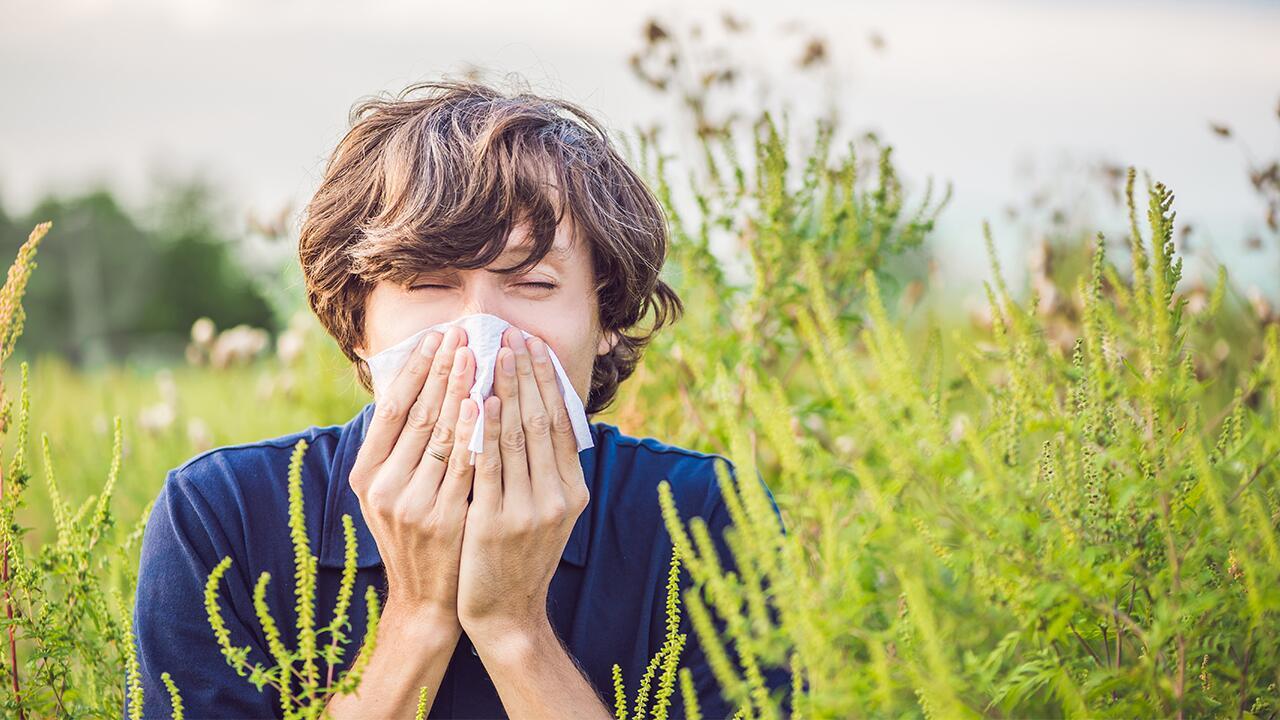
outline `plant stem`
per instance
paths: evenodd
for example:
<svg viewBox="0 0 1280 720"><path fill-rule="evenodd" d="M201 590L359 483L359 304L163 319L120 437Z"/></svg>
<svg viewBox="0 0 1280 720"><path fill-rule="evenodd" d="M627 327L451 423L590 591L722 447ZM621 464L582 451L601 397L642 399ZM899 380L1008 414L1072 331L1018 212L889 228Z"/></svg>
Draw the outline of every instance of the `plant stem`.
<svg viewBox="0 0 1280 720"><path fill-rule="evenodd" d="M17 665L18 661L13 623L11 622L8 631L11 677L15 701L18 705L19 720L25 720L25 712L21 705L21 697ZM0 569L0 578L3 582L5 589L5 601L7 617L11 621L13 620L13 608L9 588L10 575L8 558L9 548L6 540L3 547L3 563ZM3 467L0 467L0 504L4 501L4 482Z"/></svg>

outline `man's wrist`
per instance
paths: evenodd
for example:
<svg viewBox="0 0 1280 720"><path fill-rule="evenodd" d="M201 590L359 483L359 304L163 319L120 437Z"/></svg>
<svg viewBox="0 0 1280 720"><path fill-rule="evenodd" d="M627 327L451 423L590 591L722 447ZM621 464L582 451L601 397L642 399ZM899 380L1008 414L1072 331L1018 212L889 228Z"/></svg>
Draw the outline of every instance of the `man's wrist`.
<svg viewBox="0 0 1280 720"><path fill-rule="evenodd" d="M392 600L388 602L379 619L379 635L408 638L419 641L436 642L450 646L456 644L461 634L462 629L455 615L450 615L402 606Z"/></svg>
<svg viewBox="0 0 1280 720"><path fill-rule="evenodd" d="M492 623L467 626L466 631L478 653L486 663L491 661L514 667L519 667L534 661L548 648L559 647L559 641L549 619L545 615L540 618L522 623Z"/></svg>

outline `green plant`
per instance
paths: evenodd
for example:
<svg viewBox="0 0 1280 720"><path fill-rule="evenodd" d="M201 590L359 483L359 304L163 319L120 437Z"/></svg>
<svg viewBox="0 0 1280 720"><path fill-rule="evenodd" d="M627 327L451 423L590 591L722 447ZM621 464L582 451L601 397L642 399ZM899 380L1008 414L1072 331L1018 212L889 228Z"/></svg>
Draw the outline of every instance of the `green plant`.
<svg viewBox="0 0 1280 720"><path fill-rule="evenodd" d="M666 589L666 634L663 646L653 655L640 680L636 692L633 709L629 711L624 678L619 664L613 664L613 674L615 701L615 717L619 720L666 720L676 679L679 660L687 638L686 634L679 632L680 621L679 588L680 559L678 551L673 547ZM696 694L689 702L696 712ZM652 705L648 702L652 691ZM655 673L657 686L654 691Z"/></svg>
<svg viewBox="0 0 1280 720"><path fill-rule="evenodd" d="M47 433L41 435L45 477L56 533L55 538L30 555L21 539L28 529L15 520L32 477L26 456L29 428L28 364L22 362L16 449L0 482L0 540L4 554L0 580L4 590L4 613L0 621L8 640L4 657L3 711L10 717L65 715L80 717L112 717L123 703L122 688L114 681L132 653L128 616L121 597L132 593L135 577L127 558L140 539L145 517L122 539L115 537L111 499L119 475L122 451L120 417L114 418L115 441L109 471L100 494L88 496L75 510L61 497ZM36 226L11 267L0 297L0 365L10 356L26 317L21 303L38 245L52 226L49 222ZM0 384L0 433L8 433L12 426L12 404Z"/></svg>
<svg viewBox="0 0 1280 720"><path fill-rule="evenodd" d="M1241 380L1226 404L1213 404L1215 379L1198 377L1195 359L1211 348L1193 343L1222 311L1225 277L1221 275L1208 310L1189 317L1177 288L1182 266L1172 246L1172 194L1160 183L1148 188L1147 240L1139 230L1129 169L1132 275L1126 280L1107 259L1099 236L1089 273L1074 288L1083 306L1080 336L1069 355L1045 337L1035 291L1024 307L1013 299L992 256L996 287L986 287L993 318L990 344L969 342L956 331L949 368L937 327L928 329L925 351L912 351L881 300L875 273L863 271L868 325L853 344L841 328L823 265L809 246L800 246L808 298L795 317L807 360L820 384L825 433L850 441L829 444L797 433L793 416L813 403L806 388L785 385L755 367L718 368L712 392L698 398L715 405L739 479L720 478L734 524L728 535L740 573L719 572L697 517L686 526L673 515L669 491L661 495L670 532L696 583L684 599L696 619L704 590L744 658L716 668L727 694L760 718L780 712L760 691L757 663L790 661L798 672L795 715L838 718L858 715L1168 717L1200 716L1275 717L1280 650L1271 639L1280 609L1280 472L1280 438L1272 431L1280 401L1280 345L1275 324L1267 327L1262 357L1241 359ZM803 531L782 535L753 476L763 451L770 450L769 476L798 493L787 506L797 513ZM703 644L718 643L703 621L694 625Z"/></svg>
<svg viewBox="0 0 1280 720"><path fill-rule="evenodd" d="M254 590L255 610L268 641L270 653L277 664L268 668L257 662L250 666L247 660L250 648L232 646L217 601L217 585L232 563L229 556L223 558L207 577L205 605L209 621L227 662L260 690L268 683L280 693L282 710L284 718L307 718L326 717L324 710L329 697L335 693L350 694L358 687L363 671L376 646L379 605L376 587L367 586L365 597L368 612L363 647L349 669L335 682L320 686L318 660L333 666L341 662L345 645L351 641L346 633L347 615L356 577L357 545L354 526L350 514L342 515L345 543L344 567L334 617L329 624L317 631L315 624L315 557L310 551L302 505L302 459L308 446L305 440L299 440L294 450L288 476L289 498L289 527L295 555L295 586L298 647L292 650L283 643L276 621L271 615L265 599L270 573L262 571ZM328 633L329 643L325 646L319 637ZM295 696L295 679L300 688Z"/></svg>

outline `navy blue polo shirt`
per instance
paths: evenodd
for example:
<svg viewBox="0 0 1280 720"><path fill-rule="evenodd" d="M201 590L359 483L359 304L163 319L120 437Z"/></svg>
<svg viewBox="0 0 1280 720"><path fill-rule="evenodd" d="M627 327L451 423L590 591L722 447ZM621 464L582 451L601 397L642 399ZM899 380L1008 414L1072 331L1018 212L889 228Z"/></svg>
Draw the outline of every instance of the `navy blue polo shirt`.
<svg viewBox="0 0 1280 720"><path fill-rule="evenodd" d="M345 425L317 426L272 439L211 449L168 472L145 528L133 616L146 717L171 717L172 708L160 673L167 671L181 692L186 718L280 718L279 692L267 685L261 692L225 661L208 622L203 592L208 574L225 555L233 559L219 586L219 604L234 646L250 646L249 664L275 665L253 606L253 589L262 571L271 573L266 600L288 648L297 648L293 550L288 527L288 466L296 442L307 439L302 472L303 504L311 552L317 557L316 628L332 621L343 566L344 546L341 515L351 515L358 539L358 573L349 613L351 639L333 677L347 670L363 640L366 618L365 589L374 584L385 606L386 576L378 550L347 479L375 408L371 401ZM665 641L665 587L672 547L658 504L658 482L669 480L681 518L703 517L727 568L735 568L722 532L731 523L713 465L719 459L733 475L734 466L722 456L672 446L651 438L628 437L608 423L590 423L594 446L579 453L591 499L575 523L549 587L548 610L552 626L608 707L613 708L612 664L620 664L631 701L648 662ZM449 663L429 718L503 718L507 716L492 682L464 631ZM688 637L680 665L690 668L705 718L731 716L687 614L681 612L681 627ZM784 667L767 673L767 684L785 694L792 678ZM685 716L678 688L671 698L671 718ZM320 662L321 685L326 683L328 665ZM682 568L681 588L691 582Z"/></svg>

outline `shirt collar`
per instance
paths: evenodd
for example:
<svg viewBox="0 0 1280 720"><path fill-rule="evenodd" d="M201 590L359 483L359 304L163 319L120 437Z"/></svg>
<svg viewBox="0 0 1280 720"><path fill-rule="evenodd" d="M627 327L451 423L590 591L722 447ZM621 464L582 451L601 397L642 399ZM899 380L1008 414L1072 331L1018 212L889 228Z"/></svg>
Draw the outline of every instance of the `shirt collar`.
<svg viewBox="0 0 1280 720"><path fill-rule="evenodd" d="M372 417L375 404L371 401L350 421L341 426L338 443L329 468L329 478L324 507L322 533L317 561L319 567L340 568L344 566L345 542L341 517L344 513L351 515L357 538L357 566L363 568L381 565L382 560L375 541L363 517L358 499L348 480L350 473ZM597 495L596 470L596 458L602 435L596 423L589 423L594 446L582 450L579 455L591 499L576 521L562 553L562 560L580 567L585 564L591 530L591 520Z"/></svg>

